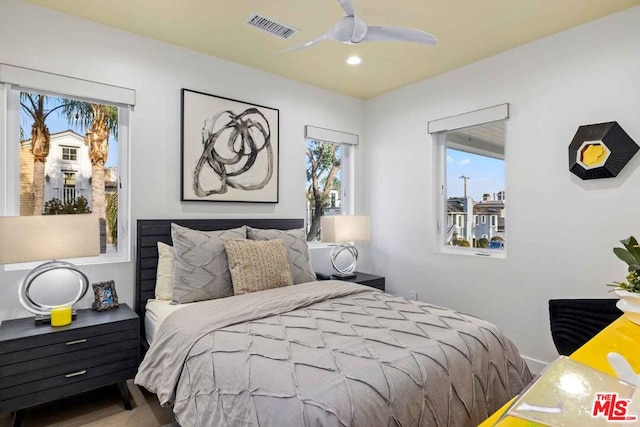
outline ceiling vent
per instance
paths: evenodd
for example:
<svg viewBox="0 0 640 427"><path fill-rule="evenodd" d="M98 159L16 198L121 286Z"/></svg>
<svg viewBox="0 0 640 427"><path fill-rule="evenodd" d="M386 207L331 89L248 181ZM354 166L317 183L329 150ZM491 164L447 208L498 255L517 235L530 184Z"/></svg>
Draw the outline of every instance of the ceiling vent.
<svg viewBox="0 0 640 427"><path fill-rule="evenodd" d="M267 32L283 39L288 39L297 33L299 30L293 27L287 26L276 22L270 19L255 13L254 12L245 22L246 24Z"/></svg>

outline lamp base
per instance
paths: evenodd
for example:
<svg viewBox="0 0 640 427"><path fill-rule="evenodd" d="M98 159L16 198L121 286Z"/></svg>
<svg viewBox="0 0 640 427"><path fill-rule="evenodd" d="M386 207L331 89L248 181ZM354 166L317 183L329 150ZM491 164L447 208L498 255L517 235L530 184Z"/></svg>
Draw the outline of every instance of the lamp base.
<svg viewBox="0 0 640 427"><path fill-rule="evenodd" d="M357 274L353 273L335 273L331 275L333 277L340 280L355 278Z"/></svg>
<svg viewBox="0 0 640 427"><path fill-rule="evenodd" d="M356 247L351 244L347 243L341 243L334 246L330 254L330 258L332 266L338 272L333 274L333 277L340 279L348 279L356 277L356 274L352 272L355 270L358 257L358 251ZM338 257L344 250L348 253L351 258L350 263L347 267L342 268L338 266L336 261Z"/></svg>
<svg viewBox="0 0 640 427"><path fill-rule="evenodd" d="M36 315L35 318L35 325L37 326L50 325L51 323L51 318L50 316L40 315ZM76 310L72 310L72 321L77 319L77 314Z"/></svg>

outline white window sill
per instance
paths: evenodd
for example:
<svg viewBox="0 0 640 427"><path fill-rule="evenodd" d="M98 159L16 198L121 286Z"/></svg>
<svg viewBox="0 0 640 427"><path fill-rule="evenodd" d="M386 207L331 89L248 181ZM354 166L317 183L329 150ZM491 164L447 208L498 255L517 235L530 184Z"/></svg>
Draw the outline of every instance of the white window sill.
<svg viewBox="0 0 640 427"><path fill-rule="evenodd" d="M88 257L68 259L58 260L59 261L64 261L69 262L77 266L121 263L129 262L130 260L129 256L117 254L112 254L104 255L96 257ZM42 261L30 262L7 264L3 267L5 271L13 271L30 270L46 262L53 261L51 260L44 260Z"/></svg>
<svg viewBox="0 0 640 427"><path fill-rule="evenodd" d="M506 259L507 257L506 251L502 250L498 251L494 250L489 251L476 248L470 248L466 249L462 248L443 247L436 250L436 252L444 254L455 255L471 256L476 257L498 259Z"/></svg>
<svg viewBox="0 0 640 427"><path fill-rule="evenodd" d="M316 250L332 248L335 244L326 243L318 242L307 242L309 251L310 250Z"/></svg>

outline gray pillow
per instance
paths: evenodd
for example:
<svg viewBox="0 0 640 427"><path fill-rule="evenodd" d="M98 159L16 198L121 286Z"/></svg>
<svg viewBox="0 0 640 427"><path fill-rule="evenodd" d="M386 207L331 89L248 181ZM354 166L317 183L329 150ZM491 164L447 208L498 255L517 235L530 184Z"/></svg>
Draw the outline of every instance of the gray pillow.
<svg viewBox="0 0 640 427"><path fill-rule="evenodd" d="M171 223L171 231L175 255L172 299L173 303L186 303L232 296L233 290L227 255L224 246L224 239L246 239L246 226L233 229L214 231L204 231L194 230Z"/></svg>
<svg viewBox="0 0 640 427"><path fill-rule="evenodd" d="M310 263L306 234L304 228L288 230L266 229L260 229L247 227L247 239L260 241L278 239L282 239L287 250L287 257L294 284L304 283L316 280L316 276Z"/></svg>

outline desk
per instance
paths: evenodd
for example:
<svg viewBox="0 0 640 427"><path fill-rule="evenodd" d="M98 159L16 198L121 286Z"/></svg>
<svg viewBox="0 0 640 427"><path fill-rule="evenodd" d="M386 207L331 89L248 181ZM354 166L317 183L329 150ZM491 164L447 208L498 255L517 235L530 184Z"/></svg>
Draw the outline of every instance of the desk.
<svg viewBox="0 0 640 427"><path fill-rule="evenodd" d="M623 315L571 355L570 358L604 372L615 376L615 372L609 365L606 357L609 352L617 352L621 354L628 360L635 372L640 372L640 326L629 321L626 315ZM527 427L535 426L539 424L509 417L500 422L499 427ZM481 424L480 427L492 427L512 402L511 400Z"/></svg>

